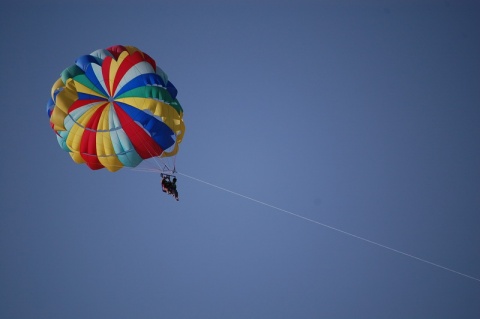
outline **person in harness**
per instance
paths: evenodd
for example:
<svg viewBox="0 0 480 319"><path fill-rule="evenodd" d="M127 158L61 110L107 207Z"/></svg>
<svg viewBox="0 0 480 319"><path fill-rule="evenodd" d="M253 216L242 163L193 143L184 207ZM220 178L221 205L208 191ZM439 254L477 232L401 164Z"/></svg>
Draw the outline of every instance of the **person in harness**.
<svg viewBox="0 0 480 319"><path fill-rule="evenodd" d="M171 180L169 175L164 175L163 173L161 174L162 178L161 184L162 186L162 191L171 195L178 201L179 200L178 195L178 193L176 185L176 181L177 181L176 177L172 177L174 178Z"/></svg>

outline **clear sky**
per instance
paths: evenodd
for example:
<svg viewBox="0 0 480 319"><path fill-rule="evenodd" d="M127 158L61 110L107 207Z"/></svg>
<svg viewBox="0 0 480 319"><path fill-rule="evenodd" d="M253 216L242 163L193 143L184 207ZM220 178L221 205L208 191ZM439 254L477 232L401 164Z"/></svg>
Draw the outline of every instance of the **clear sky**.
<svg viewBox="0 0 480 319"><path fill-rule="evenodd" d="M0 5L2 115L0 119L0 318L18 319L33 318L65 319L106 318L273 318L480 318L480 5L478 1L308 1L304 0L286 1L84 1L40 1L30 4L8 1ZM124 169L118 172L94 171L74 163L58 145L49 124L45 108L53 82L78 56L117 44L136 46L155 58L178 89L187 129L176 164L179 172L453 270L459 274L373 244L180 175L178 179L179 202L161 192L159 175Z"/></svg>

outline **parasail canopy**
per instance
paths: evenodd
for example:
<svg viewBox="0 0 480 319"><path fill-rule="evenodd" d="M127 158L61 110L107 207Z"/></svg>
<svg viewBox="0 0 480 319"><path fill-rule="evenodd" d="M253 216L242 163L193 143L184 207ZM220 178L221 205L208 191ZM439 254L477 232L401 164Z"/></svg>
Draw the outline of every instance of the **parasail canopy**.
<svg viewBox="0 0 480 319"><path fill-rule="evenodd" d="M76 163L84 163L93 170L105 168L113 172L125 167L137 167L143 160L155 157L172 157L176 155L184 134L183 110L177 99L177 89L168 79L167 75L156 64L155 60L135 47L118 45L98 50L78 58L73 65L65 69L52 87L50 100L47 104L47 111L52 129L55 131L60 147L69 153Z"/></svg>

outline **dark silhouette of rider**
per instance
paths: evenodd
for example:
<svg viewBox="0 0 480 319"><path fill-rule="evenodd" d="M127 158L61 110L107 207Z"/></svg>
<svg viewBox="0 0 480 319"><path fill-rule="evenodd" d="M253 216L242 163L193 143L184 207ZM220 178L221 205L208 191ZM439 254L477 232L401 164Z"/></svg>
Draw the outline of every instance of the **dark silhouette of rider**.
<svg viewBox="0 0 480 319"><path fill-rule="evenodd" d="M178 192L176 186L176 182L177 180L175 176L171 182L170 177L170 176L162 174L162 182L161 180L162 187L162 191L167 193L173 196L177 201L179 200L178 196Z"/></svg>

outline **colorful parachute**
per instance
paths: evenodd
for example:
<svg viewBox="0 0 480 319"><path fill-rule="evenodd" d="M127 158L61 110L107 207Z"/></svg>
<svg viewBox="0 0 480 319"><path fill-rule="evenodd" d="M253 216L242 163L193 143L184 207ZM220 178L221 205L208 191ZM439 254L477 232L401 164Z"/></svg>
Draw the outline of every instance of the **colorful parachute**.
<svg viewBox="0 0 480 319"><path fill-rule="evenodd" d="M150 56L135 47L117 45L79 57L74 64L63 71L60 78L53 85L50 99L47 105L47 110L51 126L56 133L61 148L68 152L76 163L84 163L92 169L106 168L110 171L116 171L123 167L136 167L145 159L156 157L171 157L176 155L184 134L183 110L176 98L177 90L164 73Z"/></svg>

